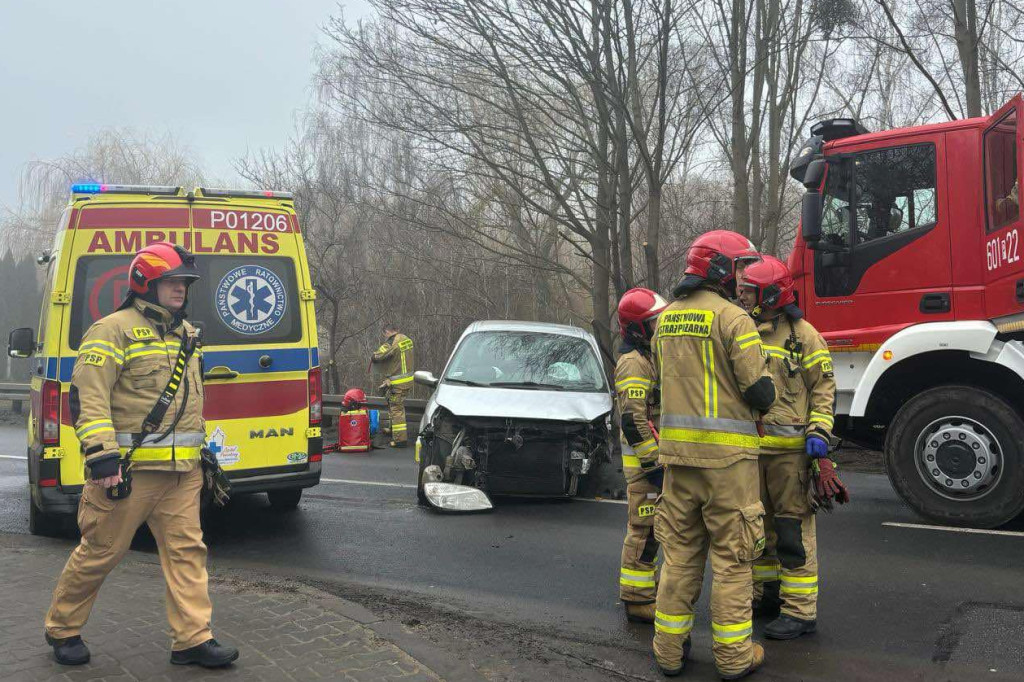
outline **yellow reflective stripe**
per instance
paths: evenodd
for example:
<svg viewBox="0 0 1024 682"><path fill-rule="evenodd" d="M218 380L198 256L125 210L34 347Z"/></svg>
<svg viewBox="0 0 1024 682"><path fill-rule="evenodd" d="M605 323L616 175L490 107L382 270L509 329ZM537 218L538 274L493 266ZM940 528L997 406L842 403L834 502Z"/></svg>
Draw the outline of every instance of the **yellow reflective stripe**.
<svg viewBox="0 0 1024 682"><path fill-rule="evenodd" d="M407 373L407 369L406 352L404 349L400 349L401 362L401 366L402 374Z"/></svg>
<svg viewBox="0 0 1024 682"><path fill-rule="evenodd" d="M405 378L395 379L390 380L391 385L396 385L408 383L413 381L414 377L410 376Z"/></svg>
<svg viewBox="0 0 1024 682"><path fill-rule="evenodd" d="M756 339L760 341L760 333L755 331L741 335L736 337L736 341L743 343L742 342L752 339Z"/></svg>
<svg viewBox="0 0 1024 682"><path fill-rule="evenodd" d="M645 391L650 387L639 383L632 383L630 384L621 385L617 384L616 387L618 392L624 392L632 388L639 389Z"/></svg>
<svg viewBox="0 0 1024 682"><path fill-rule="evenodd" d="M104 431L114 431L112 422L109 420L100 419L85 423L76 429L76 437L80 439L80 440L85 436L92 433L98 433Z"/></svg>
<svg viewBox="0 0 1024 682"><path fill-rule="evenodd" d="M392 428L393 433L395 431L403 431L407 430L407 425L406 423L402 423L400 424L393 424L391 428Z"/></svg>
<svg viewBox="0 0 1024 682"><path fill-rule="evenodd" d="M773 582L780 580L781 566L780 562L775 560L763 561L753 563L753 578L755 582Z"/></svg>
<svg viewBox="0 0 1024 682"><path fill-rule="evenodd" d="M752 621L748 620L737 624L721 624L712 622L712 628L713 640L716 642L726 644L742 641L752 635Z"/></svg>
<svg viewBox="0 0 1024 682"><path fill-rule="evenodd" d="M764 436L760 438L760 447L773 448L781 448L804 449L806 440L804 436L793 437L777 436Z"/></svg>
<svg viewBox="0 0 1024 682"><path fill-rule="evenodd" d="M123 358L125 353L119 348L113 344L102 340L93 340L82 344L79 351L80 352L91 350L103 349L116 356Z"/></svg>
<svg viewBox="0 0 1024 682"><path fill-rule="evenodd" d="M660 433L661 439L666 441L686 443L730 446L756 448L760 445L758 435L749 435L736 433L720 432L681 428L663 428Z"/></svg>
<svg viewBox="0 0 1024 682"><path fill-rule="evenodd" d="M762 344L760 340L752 340L744 342L739 344L739 349L745 349L749 347Z"/></svg>
<svg viewBox="0 0 1024 682"><path fill-rule="evenodd" d="M622 567L620 570L620 585L636 587L656 587L655 570L643 571L639 571Z"/></svg>
<svg viewBox="0 0 1024 682"><path fill-rule="evenodd" d="M168 351L164 349L153 349L151 350L127 352L127 359L131 360L140 357L152 355L168 356Z"/></svg>
<svg viewBox="0 0 1024 682"><path fill-rule="evenodd" d="M816 594L818 591L818 579L817 575L809 576L796 576L788 575L783 571L781 578L780 592L791 594Z"/></svg>
<svg viewBox="0 0 1024 682"><path fill-rule="evenodd" d="M672 615L666 614L660 611L656 610L655 615L655 630L670 634L686 634L692 630L694 619L694 614Z"/></svg>
<svg viewBox="0 0 1024 682"><path fill-rule="evenodd" d="M622 454L622 464L624 468L639 468L642 466L639 458L633 455Z"/></svg>
<svg viewBox="0 0 1024 682"><path fill-rule="evenodd" d="M200 448L196 446L191 447L185 446L178 446L173 448L169 447L141 447L135 450L131 458L136 461L163 461L197 459L200 455ZM130 448L123 446L119 448L122 455L126 454Z"/></svg>
<svg viewBox="0 0 1024 682"><path fill-rule="evenodd" d="M637 455L643 456L651 453L657 450L658 444L656 440L652 438L642 442L638 445L634 446L634 450Z"/></svg>
<svg viewBox="0 0 1024 682"><path fill-rule="evenodd" d="M803 357L803 365L806 369L825 360L831 360L828 349L821 349Z"/></svg>
<svg viewBox="0 0 1024 682"><path fill-rule="evenodd" d="M644 388L650 388L652 384L651 380L640 377L628 377L616 382L616 388L624 388L631 384L636 384Z"/></svg>
<svg viewBox="0 0 1024 682"><path fill-rule="evenodd" d="M702 344L704 371L704 397L705 417L717 417L717 380L714 365L714 348L711 340L704 340Z"/></svg>
<svg viewBox="0 0 1024 682"><path fill-rule="evenodd" d="M811 410L809 422L814 423L822 423L827 425L830 427L834 425L834 418L830 415L813 411Z"/></svg>

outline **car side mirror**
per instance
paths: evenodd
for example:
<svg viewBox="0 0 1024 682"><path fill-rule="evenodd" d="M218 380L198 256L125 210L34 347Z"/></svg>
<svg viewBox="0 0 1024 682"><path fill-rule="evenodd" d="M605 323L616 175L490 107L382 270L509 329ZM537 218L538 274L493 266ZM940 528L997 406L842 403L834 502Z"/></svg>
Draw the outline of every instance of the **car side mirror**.
<svg viewBox="0 0 1024 682"><path fill-rule="evenodd" d="M27 328L18 328L11 331L9 336L8 355L14 358L28 358L34 353L35 349L34 329L25 327Z"/></svg>
<svg viewBox="0 0 1024 682"><path fill-rule="evenodd" d="M815 159L808 164L801 181L805 188L809 190L813 189L815 190L819 189L827 167L827 162L823 159Z"/></svg>
<svg viewBox="0 0 1024 682"><path fill-rule="evenodd" d="M822 213L823 202L821 193L815 188L806 192L802 199L801 216L801 233L804 241L808 244L815 244L821 241Z"/></svg>
<svg viewBox="0 0 1024 682"><path fill-rule="evenodd" d="M422 370L414 371L414 382L434 389L438 385L439 381L430 371Z"/></svg>

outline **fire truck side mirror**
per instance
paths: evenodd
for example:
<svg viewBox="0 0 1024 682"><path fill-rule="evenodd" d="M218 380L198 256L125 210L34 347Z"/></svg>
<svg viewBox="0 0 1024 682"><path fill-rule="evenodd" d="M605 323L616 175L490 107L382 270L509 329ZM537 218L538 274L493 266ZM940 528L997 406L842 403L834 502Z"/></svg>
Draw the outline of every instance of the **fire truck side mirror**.
<svg viewBox="0 0 1024 682"><path fill-rule="evenodd" d="M801 233L804 240L811 248L821 240L822 213L823 202L821 193L816 188L806 192L802 199L801 222Z"/></svg>
<svg viewBox="0 0 1024 682"><path fill-rule="evenodd" d="M33 354L35 347L34 330L31 328L18 328L11 331L9 336L8 355L14 358L28 358Z"/></svg>
<svg viewBox="0 0 1024 682"><path fill-rule="evenodd" d="M802 180L804 187L809 190L815 190L819 189L827 167L827 163L825 159L820 158L812 161L808 164Z"/></svg>

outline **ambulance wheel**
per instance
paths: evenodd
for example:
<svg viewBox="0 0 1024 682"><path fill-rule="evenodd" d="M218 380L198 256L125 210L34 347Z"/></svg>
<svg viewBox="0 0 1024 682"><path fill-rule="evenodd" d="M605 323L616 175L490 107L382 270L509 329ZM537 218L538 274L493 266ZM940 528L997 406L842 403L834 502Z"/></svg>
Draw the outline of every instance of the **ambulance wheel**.
<svg viewBox="0 0 1024 682"><path fill-rule="evenodd" d="M918 513L938 523L985 528L992 528L1008 522L1024 512L1024 443L1019 436L1024 430L1024 420L1002 398L988 391L968 386L943 386L924 391L905 403L894 418L885 440L885 464L890 480L899 496Z"/></svg>
<svg viewBox="0 0 1024 682"><path fill-rule="evenodd" d="M289 511L297 508L302 495L302 488L290 488L288 489L272 490L267 493L270 504L273 509L277 511Z"/></svg>
<svg viewBox="0 0 1024 682"><path fill-rule="evenodd" d="M39 509L31 499L29 501L29 530L32 535L51 537L59 537L63 535L65 530L64 517L57 515L44 513Z"/></svg>

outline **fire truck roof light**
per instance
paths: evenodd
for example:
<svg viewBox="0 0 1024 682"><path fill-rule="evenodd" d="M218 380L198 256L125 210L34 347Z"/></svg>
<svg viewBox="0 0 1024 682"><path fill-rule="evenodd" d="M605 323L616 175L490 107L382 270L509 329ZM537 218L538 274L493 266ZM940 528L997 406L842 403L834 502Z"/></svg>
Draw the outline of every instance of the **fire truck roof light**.
<svg viewBox="0 0 1024 682"><path fill-rule="evenodd" d="M288 199L293 199L293 192L272 190L251 190L220 188L214 188L200 187L199 190L203 196L210 197L234 197Z"/></svg>
<svg viewBox="0 0 1024 682"><path fill-rule="evenodd" d="M70 186L73 194L111 194L115 193L157 195L177 195L182 188L175 186L124 185L100 183L77 183Z"/></svg>
<svg viewBox="0 0 1024 682"><path fill-rule="evenodd" d="M836 118L821 121L813 125L811 129L811 135L820 135L825 142L866 134L869 132L865 127L854 119L850 118Z"/></svg>

